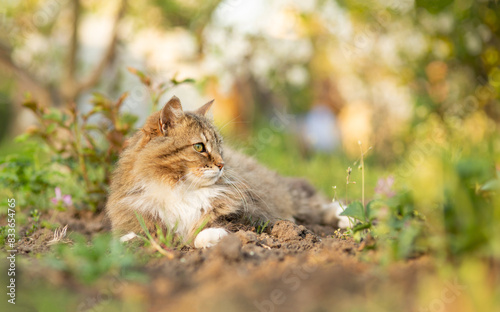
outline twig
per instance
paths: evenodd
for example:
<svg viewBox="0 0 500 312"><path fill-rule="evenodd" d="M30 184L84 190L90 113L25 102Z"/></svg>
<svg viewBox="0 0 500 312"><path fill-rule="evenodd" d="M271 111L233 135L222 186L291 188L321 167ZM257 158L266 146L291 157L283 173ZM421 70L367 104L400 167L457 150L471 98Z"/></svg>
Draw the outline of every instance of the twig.
<svg viewBox="0 0 500 312"><path fill-rule="evenodd" d="M154 238L151 237L149 240L149 241L154 248L160 253L165 256L170 260L174 259L174 257L175 257L173 253L169 252L161 247L154 239Z"/></svg>
<svg viewBox="0 0 500 312"><path fill-rule="evenodd" d="M34 86L40 94L42 98L49 100L56 103L56 98L54 95L50 86L37 79L35 75L31 72L24 68L16 64L13 60L11 56L12 52L11 48L3 43L0 43L0 63L9 70L11 70L14 74L19 80L23 80Z"/></svg>
<svg viewBox="0 0 500 312"><path fill-rule="evenodd" d="M73 12L72 20L73 18L72 25L72 34L70 46L69 51L66 78L74 84L75 76L76 62L77 62L76 58L77 52L79 48L79 44L78 37L81 9L80 0L73 0L72 8Z"/></svg>

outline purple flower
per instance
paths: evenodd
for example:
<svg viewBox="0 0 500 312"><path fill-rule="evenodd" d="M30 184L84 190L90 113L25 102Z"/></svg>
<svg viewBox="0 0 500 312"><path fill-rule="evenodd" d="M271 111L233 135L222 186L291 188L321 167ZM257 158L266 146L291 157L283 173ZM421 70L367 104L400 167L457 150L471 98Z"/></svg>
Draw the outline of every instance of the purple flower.
<svg viewBox="0 0 500 312"><path fill-rule="evenodd" d="M57 205L62 202L66 206L71 206L72 204L72 200L71 195L62 195L61 189L58 187L56 187L55 190L56 197L52 198L51 201L56 205Z"/></svg>
<svg viewBox="0 0 500 312"><path fill-rule="evenodd" d="M392 176L388 176L388 177L379 179L375 188L375 193L389 198L395 196L396 192L392 189L392 187L394 183L394 177Z"/></svg>

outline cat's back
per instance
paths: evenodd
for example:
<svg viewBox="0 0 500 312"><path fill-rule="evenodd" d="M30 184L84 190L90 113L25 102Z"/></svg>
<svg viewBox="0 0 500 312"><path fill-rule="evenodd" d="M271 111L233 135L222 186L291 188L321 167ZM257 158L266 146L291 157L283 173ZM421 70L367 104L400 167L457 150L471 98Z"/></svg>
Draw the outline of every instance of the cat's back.
<svg viewBox="0 0 500 312"><path fill-rule="evenodd" d="M320 222L321 216L318 212L326 205L330 202L320 194L318 194L316 190L306 179L293 177L285 177L259 163L255 158L246 155L225 145L224 150L224 157L229 174L235 175L248 186L248 187L262 202L259 204L268 210L268 208L282 219L299 219L314 223Z"/></svg>
<svg viewBox="0 0 500 312"><path fill-rule="evenodd" d="M277 215L285 219L292 219L294 207L293 198L290 193L289 185L285 179L276 172L267 168L255 159L227 146L224 146L224 160L226 164L225 169L228 175L234 178L242 186L249 191L249 195L265 209L270 211L271 214Z"/></svg>

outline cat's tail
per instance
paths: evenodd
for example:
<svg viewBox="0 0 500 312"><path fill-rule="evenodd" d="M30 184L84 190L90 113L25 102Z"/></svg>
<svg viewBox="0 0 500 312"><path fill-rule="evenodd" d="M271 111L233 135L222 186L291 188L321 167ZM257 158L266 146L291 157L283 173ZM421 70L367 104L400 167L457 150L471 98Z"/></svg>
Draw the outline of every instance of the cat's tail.
<svg viewBox="0 0 500 312"><path fill-rule="evenodd" d="M340 214L343 210L339 202L333 202L317 191L307 180L300 178L285 178L285 182L288 186L294 202L294 217L297 222L303 224L314 224L329 225L340 228L345 228L349 225L347 217L340 216Z"/></svg>

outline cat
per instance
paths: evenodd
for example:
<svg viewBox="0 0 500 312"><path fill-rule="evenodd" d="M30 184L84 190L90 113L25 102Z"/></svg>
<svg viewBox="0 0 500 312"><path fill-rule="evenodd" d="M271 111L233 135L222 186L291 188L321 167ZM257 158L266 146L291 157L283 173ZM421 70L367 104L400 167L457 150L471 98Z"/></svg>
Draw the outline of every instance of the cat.
<svg viewBox="0 0 500 312"><path fill-rule="evenodd" d="M180 100L174 96L165 105L162 109L148 117L143 128L127 141L111 180L110 192L106 209L114 233L122 236L123 240L133 237L142 230L136 214L143 218L148 229L153 230L158 226L175 230L178 235L185 238L194 238L194 248L204 248L213 246L228 233L228 220L287 220L294 221L299 220L320 223L327 217L334 226L338 220L328 212L329 202L316 192L314 188L303 179L283 177L259 164L252 158L225 146L221 136L211 121L206 115L214 101L209 102L192 112L184 112ZM194 237L202 226L206 227Z"/></svg>

